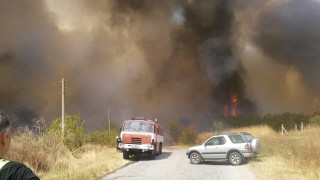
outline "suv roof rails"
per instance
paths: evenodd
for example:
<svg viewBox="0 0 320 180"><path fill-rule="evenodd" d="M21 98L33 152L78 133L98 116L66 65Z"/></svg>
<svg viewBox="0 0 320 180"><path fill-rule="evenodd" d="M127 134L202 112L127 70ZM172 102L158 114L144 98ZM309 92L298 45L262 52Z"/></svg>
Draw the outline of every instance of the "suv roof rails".
<svg viewBox="0 0 320 180"><path fill-rule="evenodd" d="M227 135L238 134L249 134L251 133L243 132L235 132L233 133L227 133Z"/></svg>

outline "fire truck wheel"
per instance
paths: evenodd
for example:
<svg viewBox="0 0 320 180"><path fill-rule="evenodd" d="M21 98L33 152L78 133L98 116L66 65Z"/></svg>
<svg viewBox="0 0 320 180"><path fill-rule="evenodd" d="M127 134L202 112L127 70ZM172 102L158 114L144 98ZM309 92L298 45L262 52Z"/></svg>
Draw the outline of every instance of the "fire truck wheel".
<svg viewBox="0 0 320 180"><path fill-rule="evenodd" d="M151 153L150 157L151 159L155 159L156 155L156 145L154 145L154 148L152 152Z"/></svg>
<svg viewBox="0 0 320 180"><path fill-rule="evenodd" d="M141 157L141 154L140 153L136 153L135 155L134 153L134 159L135 161L139 161Z"/></svg>
<svg viewBox="0 0 320 180"><path fill-rule="evenodd" d="M159 154L162 154L162 144L160 144L159 149Z"/></svg>
<svg viewBox="0 0 320 180"><path fill-rule="evenodd" d="M127 151L123 151L123 159L129 159L129 152Z"/></svg>

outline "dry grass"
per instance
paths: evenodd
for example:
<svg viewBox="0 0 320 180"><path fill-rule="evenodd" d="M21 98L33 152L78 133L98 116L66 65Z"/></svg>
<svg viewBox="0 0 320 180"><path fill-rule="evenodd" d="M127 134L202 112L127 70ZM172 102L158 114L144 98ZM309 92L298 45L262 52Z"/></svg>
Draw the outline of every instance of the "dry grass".
<svg viewBox="0 0 320 180"><path fill-rule="evenodd" d="M251 161L249 165L255 173L258 179L320 179L320 128L318 127L307 129L302 133L300 132L289 132L289 134L282 136L267 126L254 126L250 127L227 130L226 132L248 132L259 139L261 143L261 150L260 157L256 160ZM199 141L204 141L214 133L203 133L198 136Z"/></svg>
<svg viewBox="0 0 320 180"><path fill-rule="evenodd" d="M42 136L40 137L35 135L32 131L26 128L14 133L11 144L10 150L6 158L15 161L21 162L31 167L35 171L47 171L52 168L52 163L55 162L58 156L68 150L62 146L61 146L59 141L49 137Z"/></svg>
<svg viewBox="0 0 320 180"><path fill-rule="evenodd" d="M70 153L60 157L57 160L50 171L45 173L39 173L40 178L43 179L53 180L58 179L68 179L72 180L89 179L95 179L100 178L103 176L128 163L129 161L123 159L121 153L116 152L115 148L108 148L104 146L94 145L86 145L80 149L76 152Z"/></svg>
<svg viewBox="0 0 320 180"><path fill-rule="evenodd" d="M71 152L69 149L61 145L60 141L44 135L42 136L35 135L32 130L25 129L22 131L14 134L12 138L12 143L10 152L6 158L10 160L21 162L28 166L42 179L64 179L69 180L75 179L79 180L84 179L96 179L103 176L120 167L130 162L122 159L122 154L117 152L114 148L109 148L105 146L97 145L87 144Z"/></svg>
<svg viewBox="0 0 320 180"><path fill-rule="evenodd" d="M17 133L13 136L11 150L6 158L12 160L21 162L27 165L42 179L96 179L103 176L116 169L130 162L123 159L121 153L116 152L115 148L109 148L105 146L87 144L78 149L71 151L61 145L60 141L48 136L36 136L29 129ZM320 179L320 135L319 137L320 128L318 127L307 129L303 132L289 132L288 135L282 136L267 126L254 126L245 128L231 129L221 133L234 132L248 132L261 140L261 152L260 157L256 160L251 161L248 165L255 173L258 179ZM197 136L198 145L217 133L212 132L208 133L202 133Z"/></svg>

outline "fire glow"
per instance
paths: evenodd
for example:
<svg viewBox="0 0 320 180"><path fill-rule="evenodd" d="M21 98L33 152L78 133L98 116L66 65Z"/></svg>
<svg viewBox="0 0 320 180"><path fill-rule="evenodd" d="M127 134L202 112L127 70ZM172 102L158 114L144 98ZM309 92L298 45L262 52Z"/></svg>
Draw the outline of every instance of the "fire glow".
<svg viewBox="0 0 320 180"><path fill-rule="evenodd" d="M224 105L222 110L221 113L224 117L228 117L229 115L233 117L237 115L237 110L238 98L236 94L231 94L230 98L231 104L231 109L229 112L229 108L228 104L230 103Z"/></svg>
<svg viewBox="0 0 320 180"><path fill-rule="evenodd" d="M231 110L231 116L236 116L237 115L236 111L238 100L237 95L236 94L232 94L231 97L231 103L232 101Z"/></svg>

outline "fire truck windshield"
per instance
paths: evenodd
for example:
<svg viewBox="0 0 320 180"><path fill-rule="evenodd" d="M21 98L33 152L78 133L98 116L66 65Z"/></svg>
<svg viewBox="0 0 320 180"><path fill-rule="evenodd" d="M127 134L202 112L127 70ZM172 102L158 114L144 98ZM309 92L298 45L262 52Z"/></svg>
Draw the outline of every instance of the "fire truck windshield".
<svg viewBox="0 0 320 180"><path fill-rule="evenodd" d="M126 122L124 126L124 131L135 132L147 132L152 133L153 131L153 124L145 122L137 122L131 121L133 122Z"/></svg>

